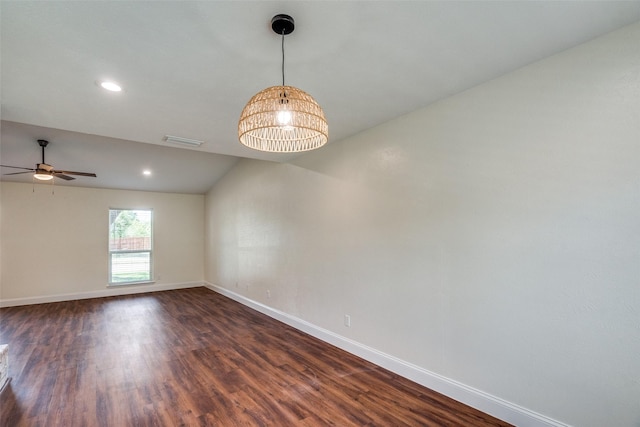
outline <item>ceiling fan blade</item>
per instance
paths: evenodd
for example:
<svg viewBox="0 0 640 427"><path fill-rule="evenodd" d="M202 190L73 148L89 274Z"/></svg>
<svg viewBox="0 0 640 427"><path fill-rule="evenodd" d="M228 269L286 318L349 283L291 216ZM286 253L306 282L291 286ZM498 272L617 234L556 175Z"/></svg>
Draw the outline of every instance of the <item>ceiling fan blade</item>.
<svg viewBox="0 0 640 427"><path fill-rule="evenodd" d="M6 165L0 165L0 167L4 167L17 169L21 169L29 171L34 171L36 170L32 168L18 167Z"/></svg>
<svg viewBox="0 0 640 427"><path fill-rule="evenodd" d="M34 172L34 170L26 170L28 171L19 172L4 174L2 175L10 175L25 174Z"/></svg>
<svg viewBox="0 0 640 427"><path fill-rule="evenodd" d="M55 174L59 174L76 175L81 176L96 177L98 176L94 173L81 172L69 171L59 170L61 171L56 170L52 172Z"/></svg>
<svg viewBox="0 0 640 427"><path fill-rule="evenodd" d="M59 172L55 172L54 171L53 176L60 178L64 180L73 180L76 179L72 177L61 173Z"/></svg>

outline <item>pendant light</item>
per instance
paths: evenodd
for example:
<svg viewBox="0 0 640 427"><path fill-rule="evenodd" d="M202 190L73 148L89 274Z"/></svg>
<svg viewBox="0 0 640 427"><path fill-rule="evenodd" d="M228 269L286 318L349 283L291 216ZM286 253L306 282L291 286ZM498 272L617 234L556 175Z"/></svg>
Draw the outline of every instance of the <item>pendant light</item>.
<svg viewBox="0 0 640 427"><path fill-rule="evenodd" d="M328 141L328 126L322 109L319 105L309 94L295 87L285 85L284 76L284 36L294 32L294 21L291 16L280 14L273 17L271 23L273 31L282 36L282 85L269 87L254 95L244 108L241 114L238 126L238 134L240 142L247 147L261 151L284 153L302 152L319 148Z"/></svg>

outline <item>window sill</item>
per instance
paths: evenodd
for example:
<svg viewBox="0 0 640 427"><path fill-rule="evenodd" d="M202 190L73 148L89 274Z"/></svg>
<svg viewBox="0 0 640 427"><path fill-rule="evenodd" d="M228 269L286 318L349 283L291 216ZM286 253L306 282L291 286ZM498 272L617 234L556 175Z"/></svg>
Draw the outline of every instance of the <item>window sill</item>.
<svg viewBox="0 0 640 427"><path fill-rule="evenodd" d="M152 280L153 281L144 281L132 282L112 283L107 284L107 288L113 288L131 286L144 285L148 285L155 284L156 282Z"/></svg>

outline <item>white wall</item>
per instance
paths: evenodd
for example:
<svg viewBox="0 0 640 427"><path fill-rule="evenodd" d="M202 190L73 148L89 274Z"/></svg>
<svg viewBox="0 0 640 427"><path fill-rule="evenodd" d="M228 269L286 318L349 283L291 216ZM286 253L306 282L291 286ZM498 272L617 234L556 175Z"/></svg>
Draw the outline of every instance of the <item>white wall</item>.
<svg viewBox="0 0 640 427"><path fill-rule="evenodd" d="M56 186L53 195L51 185L2 182L0 186L1 209L0 214L0 299L6 305L15 302L44 301L76 297L97 296L133 292L133 287L108 287L108 208L152 208L154 212L154 271L157 289L159 284L165 288L203 281L204 219L204 195L193 195ZM153 290L151 286L137 286L137 290Z"/></svg>
<svg viewBox="0 0 640 427"><path fill-rule="evenodd" d="M561 422L579 426L640 426L640 42L639 23L355 136L302 156L290 165L243 160L207 194L205 278L209 282L367 346ZM351 314L352 327L343 326L343 314Z"/></svg>

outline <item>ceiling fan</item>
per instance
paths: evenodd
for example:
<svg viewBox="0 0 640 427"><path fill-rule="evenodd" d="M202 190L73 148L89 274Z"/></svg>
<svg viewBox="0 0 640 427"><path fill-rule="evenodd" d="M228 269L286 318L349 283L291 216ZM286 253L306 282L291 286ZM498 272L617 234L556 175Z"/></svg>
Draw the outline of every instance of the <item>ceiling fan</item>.
<svg viewBox="0 0 640 427"><path fill-rule="evenodd" d="M91 177L98 177L95 173L78 172L62 170L56 170L50 165L45 163L45 149L49 143L47 140L39 139L38 143L42 149L42 163L36 164L36 169L30 168L20 167L4 165L0 165L0 167L4 167L16 169L23 169L26 171L6 174L4 175L14 175L34 172L33 177L40 180L50 180L56 177L66 180L74 180L75 178L68 175L86 176Z"/></svg>

